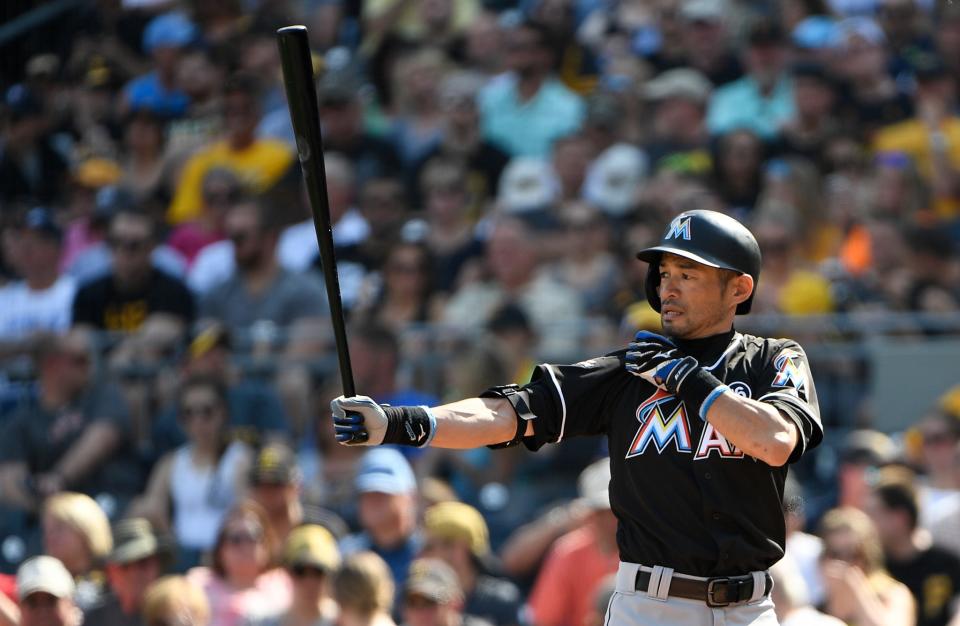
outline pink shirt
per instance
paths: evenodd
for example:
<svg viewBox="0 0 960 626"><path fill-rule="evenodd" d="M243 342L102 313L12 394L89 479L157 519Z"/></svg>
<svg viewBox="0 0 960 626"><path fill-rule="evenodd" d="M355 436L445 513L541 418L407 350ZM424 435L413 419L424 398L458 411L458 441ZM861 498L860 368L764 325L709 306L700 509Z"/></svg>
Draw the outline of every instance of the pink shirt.
<svg viewBox="0 0 960 626"><path fill-rule="evenodd" d="M587 528L579 528L564 535L557 540L549 552L537 578L529 600L533 623L537 626L581 626L593 603L597 586L605 577L617 571L619 563L618 553L604 554L599 551L592 534Z"/></svg>
<svg viewBox="0 0 960 626"><path fill-rule="evenodd" d="M89 221L87 218L80 218L69 223L66 229L60 263L61 271L65 271L79 254L101 241L101 237L90 232Z"/></svg>
<svg viewBox="0 0 960 626"><path fill-rule="evenodd" d="M167 244L179 252L186 258L188 265L192 265L195 258L202 248L212 243L219 241L224 237L208 232L195 222L188 222L180 225L173 229L167 240Z"/></svg>
<svg viewBox="0 0 960 626"><path fill-rule="evenodd" d="M292 598L292 584L286 572L279 568L268 571L260 576L253 587L237 590L207 567L197 567L188 571L186 577L205 592L211 608L211 617L210 626L241 626L249 621L259 620L283 613L289 608Z"/></svg>

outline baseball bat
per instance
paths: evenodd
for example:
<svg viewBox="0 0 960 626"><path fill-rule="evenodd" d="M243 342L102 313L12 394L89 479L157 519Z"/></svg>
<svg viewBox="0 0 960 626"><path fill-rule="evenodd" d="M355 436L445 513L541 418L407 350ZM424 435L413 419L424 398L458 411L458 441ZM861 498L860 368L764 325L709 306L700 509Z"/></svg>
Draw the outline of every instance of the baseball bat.
<svg viewBox="0 0 960 626"><path fill-rule="evenodd" d="M296 140L298 154L312 212L318 242L322 268L330 309L344 396L356 396L353 379L336 265L324 164L317 93L314 81L307 29L301 25L278 28L277 39L281 58L283 79Z"/></svg>

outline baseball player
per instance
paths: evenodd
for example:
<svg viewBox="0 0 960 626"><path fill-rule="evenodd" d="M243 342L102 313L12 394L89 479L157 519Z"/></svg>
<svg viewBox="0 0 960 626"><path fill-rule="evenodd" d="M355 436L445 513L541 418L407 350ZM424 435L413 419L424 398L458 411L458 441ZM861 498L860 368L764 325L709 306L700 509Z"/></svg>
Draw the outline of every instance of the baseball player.
<svg viewBox="0 0 960 626"><path fill-rule="evenodd" d="M734 315L749 313L761 265L760 249L753 235L735 219L716 212L698 210L681 213L667 227L658 245L637 254L650 265L645 287L649 303L660 313L664 336L641 331L627 349L570 365L539 365L527 385L494 387L479 396L437 407L381 407L365 396L334 399L332 407L337 440L346 445L392 444L465 448L486 445L496 448L524 443L531 451L576 435L606 434L611 460L610 502L618 521L617 538L621 561L606 621L609 626L704 626L775 625L777 621L769 595L772 583L766 570L784 555L785 527L780 505L788 466L821 441L823 434L812 376L802 347L790 340L760 338L735 331Z"/></svg>

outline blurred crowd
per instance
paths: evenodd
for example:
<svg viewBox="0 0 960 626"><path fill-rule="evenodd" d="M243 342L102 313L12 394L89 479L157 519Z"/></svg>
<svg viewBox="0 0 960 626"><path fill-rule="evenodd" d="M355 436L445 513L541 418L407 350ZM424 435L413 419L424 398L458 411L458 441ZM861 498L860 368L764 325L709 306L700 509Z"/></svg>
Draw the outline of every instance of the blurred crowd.
<svg viewBox="0 0 960 626"><path fill-rule="evenodd" d="M275 30L295 22L308 25L324 143L324 170L356 389L384 404L432 404L473 395L494 384L525 382L536 361L572 361L622 346L636 330L660 326L644 295L645 265L633 257L681 210L723 210L750 225L764 260L753 311L776 316L916 314L917 324L900 333L933 341L949 332L921 321L960 317L960 3L950 0L103 0L49 3L6 0L0 40L0 573L0 625L233 625L594 626L601 624L617 561L604 443L588 437L541 451L355 450L334 444L327 405L340 392L327 297L281 75ZM800 463L784 500L788 555L773 570L781 623L911 626L960 625L960 390L918 401L903 433L870 431L869 396L826 426L830 452ZM816 366L813 372L825 387L855 365Z"/></svg>

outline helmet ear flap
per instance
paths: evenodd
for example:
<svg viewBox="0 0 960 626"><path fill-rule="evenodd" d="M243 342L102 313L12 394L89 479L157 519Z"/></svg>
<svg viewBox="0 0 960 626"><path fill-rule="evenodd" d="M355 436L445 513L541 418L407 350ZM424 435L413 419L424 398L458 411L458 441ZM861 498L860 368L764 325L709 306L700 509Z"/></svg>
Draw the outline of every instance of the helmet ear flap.
<svg viewBox="0 0 960 626"><path fill-rule="evenodd" d="M650 263L645 281L645 291L648 303L658 314L661 310L661 301L658 292L658 288L660 283L659 268L659 263Z"/></svg>

